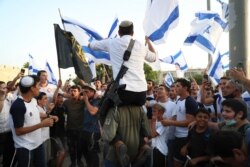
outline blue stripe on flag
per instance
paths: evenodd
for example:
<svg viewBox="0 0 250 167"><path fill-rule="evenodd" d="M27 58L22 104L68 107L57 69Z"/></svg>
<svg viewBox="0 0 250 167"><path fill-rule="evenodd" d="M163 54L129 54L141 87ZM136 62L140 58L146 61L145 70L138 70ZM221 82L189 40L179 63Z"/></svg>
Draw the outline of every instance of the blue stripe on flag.
<svg viewBox="0 0 250 167"><path fill-rule="evenodd" d="M110 38L110 37L115 29L116 29L118 25L118 21L119 21L117 17L112 25L108 35L108 38Z"/></svg>
<svg viewBox="0 0 250 167"><path fill-rule="evenodd" d="M179 16L179 9L177 5L175 8L164 23L163 23L161 27L152 33L149 37L149 38L151 41L155 41L161 39L163 37L164 37L165 32L168 31L168 30L170 26Z"/></svg>
<svg viewBox="0 0 250 167"><path fill-rule="evenodd" d="M211 52L214 53L216 49L214 46L208 39L201 35L198 35L196 39L196 42L200 43L201 45Z"/></svg>
<svg viewBox="0 0 250 167"><path fill-rule="evenodd" d="M215 74L219 64L221 61L221 57L219 54L218 57L215 63L214 64L214 65L210 73L210 76L214 77ZM215 79L216 79L216 78L215 77Z"/></svg>
<svg viewBox="0 0 250 167"><path fill-rule="evenodd" d="M86 53L88 53L92 55L97 59L105 59L109 61L110 61L110 57L108 53L100 51L95 51L86 46L82 46L83 51Z"/></svg>
<svg viewBox="0 0 250 167"><path fill-rule="evenodd" d="M76 25L83 29L88 33L93 36L96 40L101 40L104 38L102 37L97 33L93 31L86 27L79 24L74 23L70 21L63 19L62 18L62 22L68 24Z"/></svg>
<svg viewBox="0 0 250 167"><path fill-rule="evenodd" d="M195 16L200 20L209 19L219 16L218 14L212 13L205 13L197 12L199 13L195 13Z"/></svg>
<svg viewBox="0 0 250 167"><path fill-rule="evenodd" d="M192 43L190 44L194 43L195 39L196 41L197 35L190 35L192 36L188 36L185 40L184 43Z"/></svg>

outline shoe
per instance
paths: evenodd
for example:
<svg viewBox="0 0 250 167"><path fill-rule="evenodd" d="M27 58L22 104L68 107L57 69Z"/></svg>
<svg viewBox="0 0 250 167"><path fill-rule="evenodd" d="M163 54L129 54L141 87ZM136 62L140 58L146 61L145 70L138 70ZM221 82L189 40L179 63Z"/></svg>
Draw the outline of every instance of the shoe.
<svg viewBox="0 0 250 167"><path fill-rule="evenodd" d="M77 166L80 167L84 167L84 165L82 161L77 161Z"/></svg>
<svg viewBox="0 0 250 167"><path fill-rule="evenodd" d="M116 152L120 165L123 167L128 166L130 162L129 156L127 154L127 146L121 141L119 141L115 144Z"/></svg>

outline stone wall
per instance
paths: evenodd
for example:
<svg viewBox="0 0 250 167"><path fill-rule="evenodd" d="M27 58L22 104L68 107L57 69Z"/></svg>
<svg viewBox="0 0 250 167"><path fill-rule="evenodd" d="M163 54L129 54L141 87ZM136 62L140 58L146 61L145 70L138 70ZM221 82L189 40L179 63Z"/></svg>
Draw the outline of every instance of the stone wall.
<svg viewBox="0 0 250 167"><path fill-rule="evenodd" d="M20 72L21 68L19 67L4 65L0 65L0 81L5 81L5 82L13 80L17 75Z"/></svg>

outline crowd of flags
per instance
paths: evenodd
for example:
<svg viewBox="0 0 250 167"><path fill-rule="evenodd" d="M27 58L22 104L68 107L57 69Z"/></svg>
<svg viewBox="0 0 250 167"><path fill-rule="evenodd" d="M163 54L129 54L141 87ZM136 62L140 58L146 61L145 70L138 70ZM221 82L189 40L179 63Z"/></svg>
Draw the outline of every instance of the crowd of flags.
<svg viewBox="0 0 250 167"><path fill-rule="evenodd" d="M97 31L81 22L65 16L61 16L61 18L64 29L63 31L58 24L54 24L55 30L55 35L58 57L58 64L59 68L65 68L74 67L76 75L81 79L89 82L96 77L96 72L95 65L101 63L107 65L111 65L109 53L101 51L93 51L87 46L89 42L96 40L100 40L104 39ZM208 11L204 12L204 11L195 13L195 17L191 24L191 30L184 41L182 45L196 45L212 56L213 62L209 71L208 75L216 81L222 76L224 71L229 67L229 54L228 52L221 54L217 45L222 33L228 31L228 25L229 9L228 4L221 1L221 0L216 1L221 4L222 14L220 14ZM179 18L179 7L178 0L148 0L143 27L146 36L156 45L165 43L167 37L171 30L178 26ZM186 61L185 54L182 49L173 54L159 59L160 62L176 65L176 69L184 72L188 70L188 65ZM118 30L119 20L116 16L110 27L108 34L105 38L116 38L118 35ZM29 54L29 72L35 75L40 68L36 64L33 57ZM45 68L49 75L49 82L54 84L58 83L57 82L48 61L43 69ZM174 82L171 73L167 73L164 82L168 85Z"/></svg>

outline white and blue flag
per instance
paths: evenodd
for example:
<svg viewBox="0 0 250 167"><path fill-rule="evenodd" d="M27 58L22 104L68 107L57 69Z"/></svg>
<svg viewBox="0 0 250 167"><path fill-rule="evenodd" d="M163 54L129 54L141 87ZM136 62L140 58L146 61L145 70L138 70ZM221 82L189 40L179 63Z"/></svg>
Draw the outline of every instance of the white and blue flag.
<svg viewBox="0 0 250 167"><path fill-rule="evenodd" d="M41 70L40 65L39 67L37 63L31 54L29 54L29 61L28 74L31 75L37 75L38 71L40 71Z"/></svg>
<svg viewBox="0 0 250 167"><path fill-rule="evenodd" d="M175 65L182 71L186 71L188 70L188 66L186 60L182 51L180 50L178 53L172 56L173 55L160 59L161 63L162 62Z"/></svg>
<svg viewBox="0 0 250 167"><path fill-rule="evenodd" d="M223 53L225 54L220 54L220 53L219 51L217 57L211 66L209 70L208 75L212 77L216 82L218 84L220 80L220 79L223 75L226 70L229 69L229 52ZM222 60L225 59L224 61Z"/></svg>
<svg viewBox="0 0 250 167"><path fill-rule="evenodd" d="M164 81L165 85L170 88L173 83L174 85L174 80L172 74L169 72L167 72L165 76Z"/></svg>
<svg viewBox="0 0 250 167"><path fill-rule="evenodd" d="M94 40L100 40L105 39L98 33L92 28L90 28L83 24L75 20L65 17L64 18L63 16L62 21L67 31L69 31L73 34L76 39L82 46L84 52L87 58L92 60L96 63L101 63L109 65L111 64L110 61L110 57L108 53L100 51L94 51L87 46L89 42L93 41Z"/></svg>
<svg viewBox="0 0 250 167"><path fill-rule="evenodd" d="M191 24L192 28L190 33L186 39L185 38L184 44L190 45L194 43L195 44L210 54L214 54L215 53L217 44L220 38L220 37L227 26L229 24L222 19L220 17L217 13L209 12L200 12L195 14L196 18L195 19Z"/></svg>
<svg viewBox="0 0 250 167"><path fill-rule="evenodd" d="M115 18L111 26L108 36L108 38L114 38L118 37L118 31L119 27L118 23L119 23L118 17L115 17Z"/></svg>
<svg viewBox="0 0 250 167"><path fill-rule="evenodd" d="M46 61L45 70L46 72L47 70L48 77L48 81L50 84L57 85L57 81L53 72L48 62L49 61Z"/></svg>
<svg viewBox="0 0 250 167"><path fill-rule="evenodd" d="M147 7L143 24L143 28L145 32L146 36L148 36L150 40L156 44L158 44L165 43L169 30L170 30L174 28L178 25L179 19L179 9L178 0L148 0Z"/></svg>

